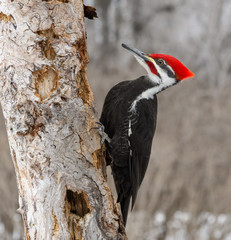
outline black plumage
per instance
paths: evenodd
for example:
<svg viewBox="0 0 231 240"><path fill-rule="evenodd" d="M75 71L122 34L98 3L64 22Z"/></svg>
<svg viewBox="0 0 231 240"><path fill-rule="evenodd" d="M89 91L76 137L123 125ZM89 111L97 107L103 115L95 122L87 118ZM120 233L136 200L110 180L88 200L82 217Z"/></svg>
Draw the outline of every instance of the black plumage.
<svg viewBox="0 0 231 240"><path fill-rule="evenodd" d="M120 202L124 224L126 224L130 200L132 196L132 208L134 205L138 190L144 177L150 157L152 142L156 126L157 108L157 99L156 95L147 99L145 98L137 101L135 108L131 109L132 105L139 95L147 90L155 86L148 76L143 76L135 80L121 82L113 87L106 96L101 116L100 121L104 126L104 131L112 141L106 143L107 156L106 159L108 163L111 161L112 172L118 196L118 202Z"/></svg>

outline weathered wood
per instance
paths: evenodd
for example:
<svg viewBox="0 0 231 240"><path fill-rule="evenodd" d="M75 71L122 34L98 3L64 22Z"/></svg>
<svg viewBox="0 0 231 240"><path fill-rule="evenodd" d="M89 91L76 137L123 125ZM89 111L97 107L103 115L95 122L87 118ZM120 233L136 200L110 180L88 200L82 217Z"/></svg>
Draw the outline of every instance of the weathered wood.
<svg viewBox="0 0 231 240"><path fill-rule="evenodd" d="M93 102L93 95L86 78L86 66L88 59L86 44L83 4L81 0L24 1L16 0L2 0L0 6L0 50L0 97L5 119L11 153L15 168L19 193L19 211L23 218L25 229L25 238L33 239L126 239L125 233L121 222L120 213L114 203L111 192L105 179L105 165L100 148L99 138L96 132L90 130L95 121Z"/></svg>

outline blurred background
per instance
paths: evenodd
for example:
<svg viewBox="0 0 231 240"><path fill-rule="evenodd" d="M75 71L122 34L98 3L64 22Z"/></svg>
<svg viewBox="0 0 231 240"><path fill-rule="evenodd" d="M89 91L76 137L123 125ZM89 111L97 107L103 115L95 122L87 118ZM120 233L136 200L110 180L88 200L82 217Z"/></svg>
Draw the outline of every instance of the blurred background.
<svg viewBox="0 0 231 240"><path fill-rule="evenodd" d="M88 78L94 93L97 112L99 118L105 96L110 88L120 81L134 79L144 74L144 70L133 58L130 53L121 47L121 43L126 43L147 53L164 53L174 56L184 63L195 75L195 79L189 79L178 85L168 89L158 95L159 106L157 128L153 144L149 166L144 180L140 189L134 210L129 214L127 231L129 240L231 240L231 87L231 0L141 0L87 0L84 4L95 6L99 17L93 21L86 20L90 62L88 66ZM13 165L10 159L3 118L1 116L0 161L0 239L20 239L21 219L16 212L17 206L17 190ZM108 170L110 185L114 187Z"/></svg>

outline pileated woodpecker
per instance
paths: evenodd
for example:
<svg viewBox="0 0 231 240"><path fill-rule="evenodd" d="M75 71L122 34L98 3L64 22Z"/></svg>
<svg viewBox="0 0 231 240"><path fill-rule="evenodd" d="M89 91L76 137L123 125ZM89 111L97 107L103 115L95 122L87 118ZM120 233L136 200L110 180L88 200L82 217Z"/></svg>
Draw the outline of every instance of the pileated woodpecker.
<svg viewBox="0 0 231 240"><path fill-rule="evenodd" d="M133 208L137 195L138 190L144 177L148 164L150 156L152 142L156 127L157 107L157 98L156 94L180 82L180 81L194 76L194 74L175 58L171 56L163 54L151 54L147 55L137 49L133 49L122 43L123 47L131 52L142 66L146 69L148 75L139 77L138 79L131 81L123 81L113 87L106 96L100 120L101 124L101 134L106 142L106 159L107 163L111 162L112 172L118 196L118 202L120 202L124 225L126 224L129 206L131 197L132 197L132 208Z"/></svg>

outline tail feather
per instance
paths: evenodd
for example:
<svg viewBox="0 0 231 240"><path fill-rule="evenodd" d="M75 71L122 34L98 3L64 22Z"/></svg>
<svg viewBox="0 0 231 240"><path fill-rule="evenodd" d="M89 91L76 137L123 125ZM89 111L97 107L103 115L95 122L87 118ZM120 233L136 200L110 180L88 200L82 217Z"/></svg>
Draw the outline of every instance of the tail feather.
<svg viewBox="0 0 231 240"><path fill-rule="evenodd" d="M129 197L122 197L119 202L120 202L121 209L124 225L125 227L126 225L127 219L129 208L131 195L127 196Z"/></svg>

